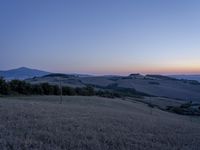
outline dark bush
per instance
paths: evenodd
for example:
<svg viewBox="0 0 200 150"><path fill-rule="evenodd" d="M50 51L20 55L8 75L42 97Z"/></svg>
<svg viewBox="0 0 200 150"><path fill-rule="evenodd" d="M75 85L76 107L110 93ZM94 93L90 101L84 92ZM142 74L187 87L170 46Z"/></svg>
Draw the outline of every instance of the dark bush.
<svg viewBox="0 0 200 150"><path fill-rule="evenodd" d="M183 108L188 108L192 106L192 101L189 102L184 104L183 104L179 107Z"/></svg>
<svg viewBox="0 0 200 150"><path fill-rule="evenodd" d="M179 114L184 114L184 109L179 107L174 107L170 110L173 112Z"/></svg>
<svg viewBox="0 0 200 150"><path fill-rule="evenodd" d="M160 83L159 82L151 81L147 83L150 83L148 84L156 85L160 85Z"/></svg>
<svg viewBox="0 0 200 150"><path fill-rule="evenodd" d="M89 96L95 95L95 92L93 87L92 86L89 86L81 88L76 88L75 90L78 95Z"/></svg>

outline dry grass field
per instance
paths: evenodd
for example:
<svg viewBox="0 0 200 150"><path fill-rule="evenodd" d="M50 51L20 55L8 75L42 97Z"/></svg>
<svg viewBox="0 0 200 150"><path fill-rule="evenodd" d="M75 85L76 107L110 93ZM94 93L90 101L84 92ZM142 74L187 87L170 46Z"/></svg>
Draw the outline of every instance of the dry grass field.
<svg viewBox="0 0 200 150"><path fill-rule="evenodd" d="M37 96L32 97L24 97L0 98L0 149L3 150L200 150L200 125L199 118L192 118L188 116L183 116L159 110L155 108L151 108L144 104L136 101L126 101L118 99L113 99L94 97L69 96L63 97L63 104L59 104L59 97L53 96Z"/></svg>

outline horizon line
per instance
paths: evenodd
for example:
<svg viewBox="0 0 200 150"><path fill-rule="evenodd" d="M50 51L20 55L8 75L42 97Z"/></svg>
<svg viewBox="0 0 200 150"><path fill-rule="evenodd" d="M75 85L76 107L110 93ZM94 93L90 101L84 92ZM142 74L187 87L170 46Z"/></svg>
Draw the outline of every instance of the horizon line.
<svg viewBox="0 0 200 150"><path fill-rule="evenodd" d="M188 72L176 72L178 73L172 72L169 73L165 72L155 72L157 71L153 72L154 71L150 72L144 72L146 71L142 72L136 71L132 72L130 71L129 73L127 72L122 73L124 72L119 73L121 72L105 73L101 73L85 72L80 72L74 71L72 74L72 72L56 71L47 71L47 69L43 69L32 67L27 67L21 66L23 67L17 67L8 69L4 69L0 70L1 71L8 71L18 69L24 68L33 70L37 70L47 72L51 74L52 73L70 74L83 75L100 76L128 76L132 74L149 75L149 74L152 75L163 75L167 76L180 75L195 75L193 76L198 75L200 75L200 72L194 72L196 73Z"/></svg>

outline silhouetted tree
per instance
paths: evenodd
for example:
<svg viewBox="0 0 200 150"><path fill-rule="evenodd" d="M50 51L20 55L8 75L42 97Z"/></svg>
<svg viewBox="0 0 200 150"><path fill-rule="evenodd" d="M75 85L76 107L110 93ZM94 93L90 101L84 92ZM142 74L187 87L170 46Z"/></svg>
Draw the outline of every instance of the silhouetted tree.
<svg viewBox="0 0 200 150"><path fill-rule="evenodd" d="M60 94L60 90L58 86L57 85L53 85L55 86L52 86L53 90L53 95L59 95Z"/></svg>
<svg viewBox="0 0 200 150"><path fill-rule="evenodd" d="M27 95L25 94L30 94L31 90L31 85L27 83L24 81L17 80L13 80L9 82L10 90L15 93L23 94Z"/></svg>
<svg viewBox="0 0 200 150"><path fill-rule="evenodd" d="M48 83L42 83L41 86L43 90L43 94L46 95L53 95L54 94L53 89L53 87Z"/></svg>
<svg viewBox="0 0 200 150"><path fill-rule="evenodd" d="M1 77L0 78L0 94L4 95L8 95L10 90L8 85L6 81Z"/></svg>
<svg viewBox="0 0 200 150"><path fill-rule="evenodd" d="M33 84L28 83L24 81L18 80L14 80L7 82L2 78L0 78L0 94L3 95L15 95L19 94L26 95L60 95L60 88L56 85L50 85L49 83ZM96 95L104 97L108 97L112 98L116 97L120 97L120 94L117 92L113 92L105 90L106 91L95 91L95 90L92 86L88 86L80 88L81 87L76 88L64 86L62 87L63 95L76 95L89 96Z"/></svg>
<svg viewBox="0 0 200 150"><path fill-rule="evenodd" d="M78 95L77 94L74 88L68 87L62 87L63 95L72 95L70 96L74 95Z"/></svg>
<svg viewBox="0 0 200 150"><path fill-rule="evenodd" d="M39 84L35 84L33 85L32 86L32 92L30 92L34 95L44 95L44 92L42 86Z"/></svg>

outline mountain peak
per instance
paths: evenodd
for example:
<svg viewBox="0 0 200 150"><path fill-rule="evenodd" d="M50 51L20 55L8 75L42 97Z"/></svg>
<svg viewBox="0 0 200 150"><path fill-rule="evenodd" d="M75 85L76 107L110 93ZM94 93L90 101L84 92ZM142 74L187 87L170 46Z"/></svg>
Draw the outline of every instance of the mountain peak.
<svg viewBox="0 0 200 150"><path fill-rule="evenodd" d="M31 68L23 67L19 67L19 68L16 69L29 69Z"/></svg>

